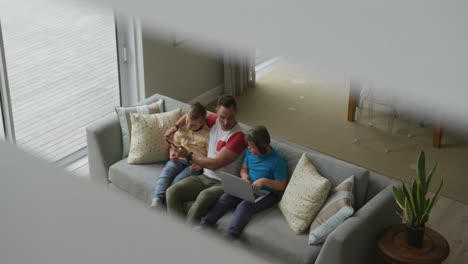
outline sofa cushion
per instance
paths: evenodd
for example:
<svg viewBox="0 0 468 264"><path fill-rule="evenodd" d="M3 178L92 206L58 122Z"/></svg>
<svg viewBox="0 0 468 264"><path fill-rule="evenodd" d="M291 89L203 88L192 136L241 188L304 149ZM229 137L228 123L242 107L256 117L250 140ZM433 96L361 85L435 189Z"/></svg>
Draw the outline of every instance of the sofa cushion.
<svg viewBox="0 0 468 264"><path fill-rule="evenodd" d="M294 170L292 177L287 186L283 196L279 204L280 209L292 230L298 234L303 233L309 226L318 212L328 195L331 185L329 180L320 175L304 153Z"/></svg>
<svg viewBox="0 0 468 264"><path fill-rule="evenodd" d="M130 144L130 149L127 161L133 164L151 163L165 161L169 159L169 145L165 142L164 135L166 131L174 125L181 116L181 108L172 111L156 114L143 114L131 113L132 133L132 138Z"/></svg>
<svg viewBox="0 0 468 264"><path fill-rule="evenodd" d="M324 205L310 226L309 239L309 244L315 244L324 242L329 233L330 233L335 229L354 213L353 205L353 194L354 176L351 176L332 190Z"/></svg>
<svg viewBox="0 0 468 264"><path fill-rule="evenodd" d="M149 204L151 203L155 185L160 173L165 166L165 162L152 164L131 165L127 163L126 159L124 159L112 165L109 170L109 180L117 187L129 193L133 196Z"/></svg>
<svg viewBox="0 0 468 264"><path fill-rule="evenodd" d="M308 234L296 235L289 227L285 219L279 209L277 205L253 216L241 235L240 240L245 243L247 247L256 252L263 254L267 257L271 257L275 262L284 263L313 263L318 255L322 245L308 245ZM216 231L224 234L228 229L232 216L232 212L229 212L218 221L218 227Z"/></svg>
<svg viewBox="0 0 468 264"><path fill-rule="evenodd" d="M133 113L152 114L157 113L164 112L164 101L165 100L161 99L156 102L152 103L148 105L141 105L129 107L116 107L115 110L120 123L122 138L122 158L126 158L128 155L130 147L131 133L131 123L130 114Z"/></svg>
<svg viewBox="0 0 468 264"><path fill-rule="evenodd" d="M356 212L365 202L369 177L369 171L356 165L346 162L307 148L303 146L274 137L272 140L272 146L275 147L286 160L288 164L289 174L291 176L297 163L301 157L302 153L306 153L308 158L322 176L330 180L332 188L335 187L346 179L351 175L355 175L354 184L354 195L355 201L354 208Z"/></svg>

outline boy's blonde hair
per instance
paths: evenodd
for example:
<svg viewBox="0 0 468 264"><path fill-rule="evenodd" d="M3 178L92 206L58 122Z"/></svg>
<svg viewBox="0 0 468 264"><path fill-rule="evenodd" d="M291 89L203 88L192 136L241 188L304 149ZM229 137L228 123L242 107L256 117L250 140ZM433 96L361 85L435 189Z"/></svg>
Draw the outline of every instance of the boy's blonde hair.
<svg viewBox="0 0 468 264"><path fill-rule="evenodd" d="M206 118L207 114L206 108L201 104L202 103L197 102L190 106L190 107L187 114L190 120L196 120L202 118Z"/></svg>

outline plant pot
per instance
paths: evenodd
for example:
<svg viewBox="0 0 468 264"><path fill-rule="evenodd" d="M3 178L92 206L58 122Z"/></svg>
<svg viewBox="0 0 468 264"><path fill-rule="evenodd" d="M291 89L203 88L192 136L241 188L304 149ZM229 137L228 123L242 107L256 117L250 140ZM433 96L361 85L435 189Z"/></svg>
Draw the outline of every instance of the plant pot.
<svg viewBox="0 0 468 264"><path fill-rule="evenodd" d="M421 247L423 242L425 226L424 225L420 226L414 226L407 224L406 227L405 231L406 235L406 240L408 244L414 247Z"/></svg>

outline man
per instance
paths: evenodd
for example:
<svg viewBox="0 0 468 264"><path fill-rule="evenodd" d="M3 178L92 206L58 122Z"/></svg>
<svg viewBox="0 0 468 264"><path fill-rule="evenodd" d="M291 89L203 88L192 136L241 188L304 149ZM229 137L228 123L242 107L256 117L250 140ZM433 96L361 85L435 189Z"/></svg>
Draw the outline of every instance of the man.
<svg viewBox="0 0 468 264"><path fill-rule="evenodd" d="M201 217L205 215L209 208L214 204L224 191L220 181L220 177L216 174L216 170L227 166L237 160L246 148L246 143L244 139L244 134L236 120L237 108L236 100L233 96L223 95L218 100L216 109L217 115L211 114L207 116L207 125L211 128L208 149L208 154L206 157L187 151L187 149L181 146L179 150L179 156L187 160L204 168L204 174L188 177L167 189L166 197L168 212L173 215L183 215L184 211L184 204L189 201L194 201L187 215L187 221L193 223L198 223ZM169 130L166 134L171 135L180 127L184 125L185 119L183 116L173 128Z"/></svg>

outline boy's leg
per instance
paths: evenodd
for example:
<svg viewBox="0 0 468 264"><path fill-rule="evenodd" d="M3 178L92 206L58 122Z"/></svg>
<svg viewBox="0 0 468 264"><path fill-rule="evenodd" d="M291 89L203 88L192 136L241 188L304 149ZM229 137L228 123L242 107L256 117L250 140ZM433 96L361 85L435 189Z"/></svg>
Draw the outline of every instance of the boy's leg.
<svg viewBox="0 0 468 264"><path fill-rule="evenodd" d="M201 191L193 204L190 209L187 215L187 221L190 223L199 223L201 217L205 215L207 212L224 192L223 188L220 181L212 179L205 175L195 176L200 178L206 187L203 191Z"/></svg>
<svg viewBox="0 0 468 264"><path fill-rule="evenodd" d="M182 180L176 184L169 187L166 192L166 201L168 212L169 214L174 215L184 216L184 205L186 202L195 200L201 191L203 191L206 187L198 176L191 176Z"/></svg>
<svg viewBox="0 0 468 264"><path fill-rule="evenodd" d="M261 200L256 203L252 203L244 200L240 202L235 211L233 216L229 227L226 233L226 237L236 239L239 237L243 230L250 220L252 216L256 213L269 208L276 204L280 200L276 194L270 193L265 197Z"/></svg>
<svg viewBox="0 0 468 264"><path fill-rule="evenodd" d="M203 225L211 226L215 225L220 218L229 210L234 208L243 200L241 199L226 193L223 193L216 203L213 207L209 209L208 213L203 217L202 216L200 224Z"/></svg>
<svg viewBox="0 0 468 264"><path fill-rule="evenodd" d="M180 160L184 165L184 169L180 171L177 175L173 180L171 185L173 185L177 183L188 176L197 175L202 174L200 173L192 172L189 167L190 165L190 163L185 160Z"/></svg>
<svg viewBox="0 0 468 264"><path fill-rule="evenodd" d="M166 193L167 188L168 188L176 175L177 175L186 167L181 163L177 162L177 163L170 160L169 160L161 172L159 176L156 184L154 193L153 198L165 199Z"/></svg>

